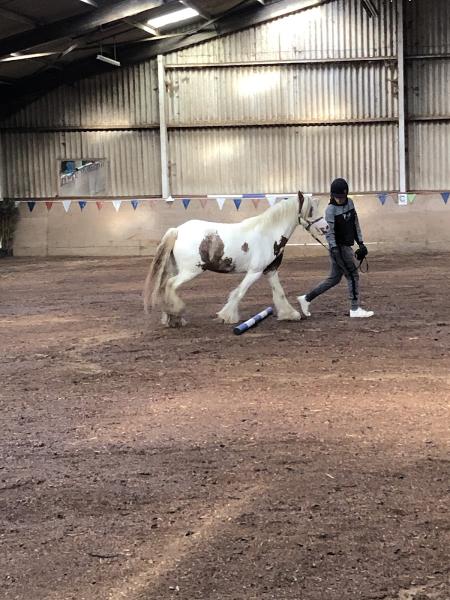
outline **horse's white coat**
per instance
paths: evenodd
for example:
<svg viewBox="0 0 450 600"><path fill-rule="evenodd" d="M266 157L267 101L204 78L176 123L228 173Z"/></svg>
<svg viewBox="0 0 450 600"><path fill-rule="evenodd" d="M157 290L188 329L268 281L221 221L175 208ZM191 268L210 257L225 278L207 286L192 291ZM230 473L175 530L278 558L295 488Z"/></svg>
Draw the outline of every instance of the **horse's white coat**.
<svg viewBox="0 0 450 600"><path fill-rule="evenodd" d="M301 316L288 302L278 277L277 268L283 252L286 244L299 222L308 227L314 237L323 237L323 230L310 224L317 219L317 202L308 197L304 198L300 193L298 197L291 197L280 202L259 215L235 224L215 223L198 220L191 220L168 232L163 240L158 248L154 263L159 255L159 274L153 265L147 281L146 288L151 284L152 279L158 279L158 293L163 305L163 322L168 325L179 324L185 305L175 292L179 286L205 271L247 273L237 288L232 291L225 306L218 312L218 317L228 324L239 321L239 303L251 285L257 281L263 273L267 274L273 293L273 299L278 319L298 320ZM173 257L171 274L169 256ZM172 240L165 243L166 236Z"/></svg>

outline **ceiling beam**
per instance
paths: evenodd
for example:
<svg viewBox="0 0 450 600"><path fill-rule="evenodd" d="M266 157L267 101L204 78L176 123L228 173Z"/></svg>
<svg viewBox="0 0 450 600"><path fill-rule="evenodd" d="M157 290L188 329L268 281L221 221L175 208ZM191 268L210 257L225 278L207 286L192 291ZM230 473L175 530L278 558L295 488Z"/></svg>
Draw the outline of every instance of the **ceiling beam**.
<svg viewBox="0 0 450 600"><path fill-rule="evenodd" d="M59 39L84 34L102 25L131 17L142 12L164 5L164 0L119 0L118 2L110 3L87 14L76 16L39 27L30 31L25 32L0 40L0 57L15 52L24 50Z"/></svg>
<svg viewBox="0 0 450 600"><path fill-rule="evenodd" d="M187 7L196 10L201 17L208 20L212 18L212 16L209 12L204 10L204 8L199 7L198 3L194 0L180 0L181 3Z"/></svg>
<svg viewBox="0 0 450 600"><path fill-rule="evenodd" d="M39 21L18 13L9 9L4 8L0 6L0 17L6 18L6 19L30 26L35 27L39 25Z"/></svg>

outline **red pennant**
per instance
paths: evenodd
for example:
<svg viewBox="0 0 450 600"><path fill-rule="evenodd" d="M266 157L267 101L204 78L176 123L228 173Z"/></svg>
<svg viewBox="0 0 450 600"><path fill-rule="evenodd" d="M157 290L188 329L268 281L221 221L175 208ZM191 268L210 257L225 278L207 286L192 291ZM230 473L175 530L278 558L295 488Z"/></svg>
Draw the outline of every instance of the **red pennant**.
<svg viewBox="0 0 450 600"><path fill-rule="evenodd" d="M103 206L103 202L101 201L96 201L96 203L98 210L101 210Z"/></svg>
<svg viewBox="0 0 450 600"><path fill-rule="evenodd" d="M204 207L205 209L205 207L208 202L208 198L200 198L200 203L203 209Z"/></svg>
<svg viewBox="0 0 450 600"><path fill-rule="evenodd" d="M45 203L48 211L50 211L53 205L53 202L51 201L46 201Z"/></svg>
<svg viewBox="0 0 450 600"><path fill-rule="evenodd" d="M259 199L257 198L253 198L252 200L253 206L254 204L255 209L257 209L259 204Z"/></svg>

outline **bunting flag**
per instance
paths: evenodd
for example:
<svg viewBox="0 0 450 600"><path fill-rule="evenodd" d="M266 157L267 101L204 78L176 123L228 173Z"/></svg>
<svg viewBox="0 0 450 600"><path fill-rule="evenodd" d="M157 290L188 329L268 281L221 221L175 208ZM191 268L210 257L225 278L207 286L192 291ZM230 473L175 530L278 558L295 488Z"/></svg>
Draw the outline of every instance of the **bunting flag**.
<svg viewBox="0 0 450 600"><path fill-rule="evenodd" d="M82 212L85 207L86 207L87 203L86 201L80 201L82 200L78 201L78 203Z"/></svg>
<svg viewBox="0 0 450 600"><path fill-rule="evenodd" d="M68 212L71 204L71 200L63 200L63 206L66 213Z"/></svg>
<svg viewBox="0 0 450 600"><path fill-rule="evenodd" d="M46 201L45 203L48 211L50 211L53 205L53 202L51 201Z"/></svg>
<svg viewBox="0 0 450 600"><path fill-rule="evenodd" d="M441 195L443 200L446 205L448 201L450 196L450 192L442 192Z"/></svg>
<svg viewBox="0 0 450 600"><path fill-rule="evenodd" d="M416 195L415 193L410 193L408 194L407 195L408 203L411 204L415 201Z"/></svg>
<svg viewBox="0 0 450 600"><path fill-rule="evenodd" d="M15 208L16 208L20 205L20 201L15 201Z"/></svg>
<svg viewBox="0 0 450 600"><path fill-rule="evenodd" d="M32 212L36 204L36 202L34 201L29 201L27 202L29 209L29 211Z"/></svg>
<svg viewBox="0 0 450 600"><path fill-rule="evenodd" d="M200 198L199 200L202 207L204 209L206 205L208 202L208 198Z"/></svg>
<svg viewBox="0 0 450 600"><path fill-rule="evenodd" d="M400 193L399 195L398 193L398 205L402 206L406 206L408 203L408 195L404 193Z"/></svg>
<svg viewBox="0 0 450 600"><path fill-rule="evenodd" d="M136 210L137 206L139 205L139 201L137 200L131 200L131 204L134 210Z"/></svg>
<svg viewBox="0 0 450 600"><path fill-rule="evenodd" d="M182 201L182 203L185 209L187 209L189 205L191 200L188 198L183 198Z"/></svg>
<svg viewBox="0 0 450 600"><path fill-rule="evenodd" d="M260 199L256 198L252 198L252 202L254 206L255 209L257 209L260 201Z"/></svg>
<svg viewBox="0 0 450 600"><path fill-rule="evenodd" d="M242 200L241 198L234 198L233 201L235 205L237 210L239 210Z"/></svg>
<svg viewBox="0 0 450 600"><path fill-rule="evenodd" d="M103 202L101 201L96 201L96 203L98 210L101 210L103 206Z"/></svg>
<svg viewBox="0 0 450 600"><path fill-rule="evenodd" d="M120 200L113 200L112 203L117 213L119 211L122 201Z"/></svg>
<svg viewBox="0 0 450 600"><path fill-rule="evenodd" d="M388 195L389 194L383 193L382 194L378 194L378 198L382 206L383 204L383 207L387 199Z"/></svg>
<svg viewBox="0 0 450 600"><path fill-rule="evenodd" d="M226 198L222 197L217 197L216 200L220 210L222 210L225 202Z"/></svg>
<svg viewBox="0 0 450 600"><path fill-rule="evenodd" d="M270 207L271 207L275 204L277 200L277 196L275 195L267 195L266 198L268 202Z"/></svg>

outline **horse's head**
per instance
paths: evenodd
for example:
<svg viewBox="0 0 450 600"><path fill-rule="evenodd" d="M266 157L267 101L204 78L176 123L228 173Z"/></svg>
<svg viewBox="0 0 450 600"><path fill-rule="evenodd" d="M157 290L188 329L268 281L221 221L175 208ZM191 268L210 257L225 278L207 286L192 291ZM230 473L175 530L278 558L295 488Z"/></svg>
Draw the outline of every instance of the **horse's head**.
<svg viewBox="0 0 450 600"><path fill-rule="evenodd" d="M299 212L298 216L299 224L303 226L305 230L309 232L313 238L321 244L325 246L325 237L328 227L327 223L319 211L319 202L317 198L313 198L312 195L304 195L300 190L298 193L299 208Z"/></svg>

